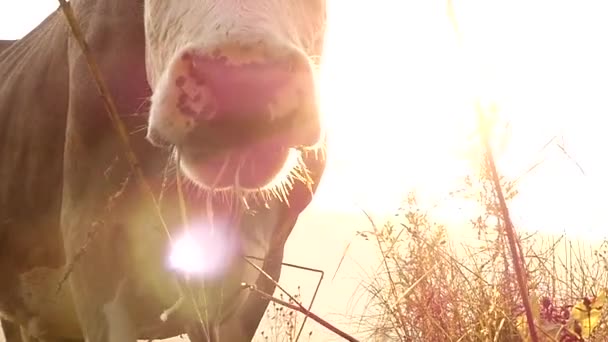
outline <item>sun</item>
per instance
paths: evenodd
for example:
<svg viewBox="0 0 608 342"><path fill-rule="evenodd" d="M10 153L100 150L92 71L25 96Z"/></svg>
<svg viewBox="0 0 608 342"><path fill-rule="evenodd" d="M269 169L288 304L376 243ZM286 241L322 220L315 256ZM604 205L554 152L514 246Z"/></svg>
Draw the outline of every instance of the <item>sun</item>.
<svg viewBox="0 0 608 342"><path fill-rule="evenodd" d="M447 194L474 166L475 159L465 153L471 150L471 136L477 128L477 107L493 116L498 128L491 137L499 172L510 179L519 179L519 195L511 204L518 227L557 232L580 226L580 217L587 217L587 226L596 226L602 211L576 199L602 197L599 184L607 184L602 177L593 178L583 170L604 169L595 141L605 135L599 120L608 110L605 95L608 90L608 52L600 43L608 30L608 25L601 17L607 5L598 4L579 6L573 3L527 2L449 1L445 0L413 1L378 0L374 2L329 0L329 20L325 52L320 75L321 107L329 134L328 163L325 175L313 204L322 210L358 213L363 209L382 215L391 215L411 189L432 199ZM465 214L454 209L452 219L463 218ZM557 145L566 143L567 154Z"/></svg>
<svg viewBox="0 0 608 342"><path fill-rule="evenodd" d="M382 215L391 213L398 208L407 191L415 189L442 190L464 172L466 162L457 155L475 123L471 92L475 85L462 67L463 58L447 16L432 6L409 4L385 0L370 8L369 3L348 2L348 10L344 1L330 1L328 30L320 79L321 109L329 135L328 166L315 203L329 210L359 211L363 209Z"/></svg>

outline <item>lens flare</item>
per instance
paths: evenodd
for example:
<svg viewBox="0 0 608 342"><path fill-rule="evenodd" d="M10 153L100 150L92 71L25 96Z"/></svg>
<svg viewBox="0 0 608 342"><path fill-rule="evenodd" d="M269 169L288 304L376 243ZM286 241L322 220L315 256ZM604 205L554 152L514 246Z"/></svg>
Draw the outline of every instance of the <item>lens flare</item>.
<svg viewBox="0 0 608 342"><path fill-rule="evenodd" d="M230 264L236 252L235 244L224 229L210 229L206 227L199 226L194 229L190 229L173 242L169 256L169 266L175 270L193 276L211 277L220 275L226 271Z"/></svg>

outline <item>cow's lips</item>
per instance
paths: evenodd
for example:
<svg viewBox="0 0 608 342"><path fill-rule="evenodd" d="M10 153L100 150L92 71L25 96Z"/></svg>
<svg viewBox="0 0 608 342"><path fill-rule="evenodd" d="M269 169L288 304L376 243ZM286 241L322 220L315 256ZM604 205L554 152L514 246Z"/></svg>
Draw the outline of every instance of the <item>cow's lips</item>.
<svg viewBox="0 0 608 342"><path fill-rule="evenodd" d="M190 143L186 148L182 148L183 169L190 178L208 188L219 190L235 187L256 190L265 188L283 173L285 167L288 162L291 150L299 145L296 132L292 130L285 130L278 133L267 134L244 143L234 144L222 144L216 148L208 148L205 143L195 144Z"/></svg>
<svg viewBox="0 0 608 342"><path fill-rule="evenodd" d="M208 186L221 189L233 186L237 186L249 189L255 189L262 188L273 181L281 171L287 160L289 155L289 147L279 143L272 142L258 142L246 147L234 148L210 157L209 159L198 163L194 166L195 177Z"/></svg>

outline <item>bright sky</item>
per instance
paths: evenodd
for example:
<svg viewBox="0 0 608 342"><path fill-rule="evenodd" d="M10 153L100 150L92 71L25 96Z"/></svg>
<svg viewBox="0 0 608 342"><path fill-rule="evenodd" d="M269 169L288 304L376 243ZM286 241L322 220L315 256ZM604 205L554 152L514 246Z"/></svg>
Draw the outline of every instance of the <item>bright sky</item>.
<svg viewBox="0 0 608 342"><path fill-rule="evenodd" d="M332 170L341 175L332 181L332 198L336 197L335 188L343 186L340 196L348 194L368 207L380 210L395 206L404 189L418 187L428 194L445 194L452 183L467 166L458 153L465 145L465 137L475 118L474 99L497 106L499 118L510 124L508 147L499 157L501 172L517 178L536 162L544 160L543 165L521 182L520 194L513 204L513 216L522 227L547 231L566 231L572 234L607 231L603 225L607 205L601 199L608 187L605 175L608 168L607 160L600 146L606 146L603 121L608 111L608 48L602 42L608 34L608 23L601 14L608 9L607 2L539 1L453 1L462 40L460 44L448 19L447 1L406 1L378 0L371 9L368 1L348 1L334 1L324 78L324 105L333 127L335 152L330 154L340 166ZM568 153L585 170L583 175L575 163L555 146L541 153L543 146L554 136L559 137Z"/></svg>
<svg viewBox="0 0 608 342"><path fill-rule="evenodd" d="M510 125L506 134L509 142L499 155L499 168L508 176L517 177L538 161L545 162L519 184L520 194L510 208L519 228L566 233L595 239L608 231L605 226L608 161L604 146L608 146L605 121L608 107L608 49L605 43L608 32L608 3L604 1L533 1L453 0L461 42L448 19L447 0L330 0L330 21L325 62L322 75L322 105L331 131L330 164L312 209L305 214L289 242L287 258L333 273L343 248L356 229L365 228L361 220L346 228L346 221L324 220L328 212L355 216L359 205L381 216L395 209L406 190L416 187L432 200L448 192L468 165L462 156L468 131L473 125L475 99L498 108L499 118ZM16 38L24 34L56 7L55 0L22 0L0 2L0 38ZM323 288L326 298L343 293L354 285L336 281ZM339 312L347 299L314 306L322 312ZM446 219L453 222L468 218L454 206L446 208ZM314 240L326 253L309 253L311 237L323 234L325 243ZM543 146L553 137L558 137L570 157L554 146L543 151Z"/></svg>

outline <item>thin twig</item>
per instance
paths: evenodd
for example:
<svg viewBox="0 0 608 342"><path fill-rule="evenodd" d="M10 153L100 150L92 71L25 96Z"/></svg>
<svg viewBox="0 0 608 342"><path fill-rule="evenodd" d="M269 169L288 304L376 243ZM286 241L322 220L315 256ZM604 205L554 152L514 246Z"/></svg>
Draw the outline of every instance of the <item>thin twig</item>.
<svg viewBox="0 0 608 342"><path fill-rule="evenodd" d="M353 342L359 342L358 340L346 333L337 328L328 322L317 315L307 310L300 305L295 305L279 299L272 296L264 292L259 290L253 285L243 284L244 287L250 290L250 291L259 295L263 298L281 305L286 307L292 310L297 311L307 316L324 327L348 341Z"/></svg>
<svg viewBox="0 0 608 342"><path fill-rule="evenodd" d="M530 300L528 295L527 278L523 269L523 255L518 247L517 237L511 220L508 207L503 192L502 187L494 159L492 149L490 144L489 131L485 126L485 117L479 103L476 104L478 115L481 138L485 153L486 160L493 183L494 188L504 223L504 226L507 237L512 260L520 293L525 311L530 337L532 342L538 342L538 337L534 321L534 316L532 312Z"/></svg>
<svg viewBox="0 0 608 342"><path fill-rule="evenodd" d="M316 299L321 284L324 277L324 271L322 270L307 267L293 264L289 263L282 262L281 265L285 266L312 272L319 273L320 275L319 279L307 310L310 311ZM304 328L308 316L305 316L303 321L297 334L295 340L297 342ZM264 259L253 256L247 256L247 258L256 259L254 260L264 261Z"/></svg>
<svg viewBox="0 0 608 342"><path fill-rule="evenodd" d="M275 280L266 272L264 270L248 259L248 256L244 256L243 259L268 279L278 288L284 293L297 305L293 305L288 303L290 305L284 305L290 308L302 313L308 316L333 332L344 338L349 341L358 341L351 336L343 332L329 323L323 320L318 316L314 314L309 310L303 307L301 303L298 301ZM277 299L263 292L258 290L253 286L248 284L244 284L244 286L253 289L262 294L270 298L266 298L280 304L287 303ZM319 320L323 321L325 323L321 323ZM294 309L296 307L299 309Z"/></svg>
<svg viewBox="0 0 608 342"><path fill-rule="evenodd" d="M298 300L286 290L274 279L265 271L253 262L251 260L250 261L248 256L244 256L243 259L260 273L268 279L278 288L291 300L299 306L302 310L306 310Z"/></svg>

